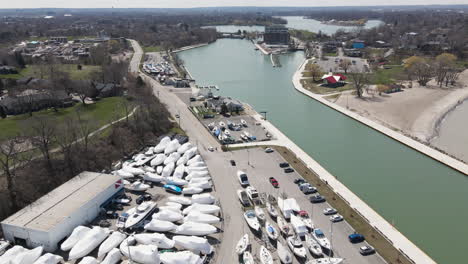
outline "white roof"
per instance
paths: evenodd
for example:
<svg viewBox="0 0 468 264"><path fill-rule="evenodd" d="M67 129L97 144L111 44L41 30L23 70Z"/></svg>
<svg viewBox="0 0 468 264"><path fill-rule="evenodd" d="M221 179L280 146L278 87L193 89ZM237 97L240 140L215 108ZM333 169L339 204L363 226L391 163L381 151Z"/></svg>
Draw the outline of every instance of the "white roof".
<svg viewBox="0 0 468 264"><path fill-rule="evenodd" d="M88 202L93 199L105 189L121 180L119 176L113 175L90 172L83 172L63 184L34 202L3 221L2 224L12 225L35 230L48 231ZM116 189L121 188L116 184Z"/></svg>

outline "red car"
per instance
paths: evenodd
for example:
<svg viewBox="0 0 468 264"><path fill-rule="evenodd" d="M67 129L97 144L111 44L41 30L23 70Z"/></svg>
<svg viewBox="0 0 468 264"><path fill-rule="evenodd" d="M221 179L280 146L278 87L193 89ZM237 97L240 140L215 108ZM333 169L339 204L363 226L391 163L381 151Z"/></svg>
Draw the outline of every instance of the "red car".
<svg viewBox="0 0 468 264"><path fill-rule="evenodd" d="M277 188L279 187L279 183L278 182L274 177L270 177L269 179L270 183L274 186L273 187Z"/></svg>

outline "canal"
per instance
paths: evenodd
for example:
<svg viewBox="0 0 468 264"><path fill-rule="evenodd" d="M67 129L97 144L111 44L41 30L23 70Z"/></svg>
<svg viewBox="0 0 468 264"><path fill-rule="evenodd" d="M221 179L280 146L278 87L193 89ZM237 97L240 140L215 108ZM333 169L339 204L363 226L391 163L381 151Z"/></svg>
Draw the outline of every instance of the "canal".
<svg viewBox="0 0 468 264"><path fill-rule="evenodd" d="M468 247L468 228L465 223L468 218L468 177L443 165L328 107L296 91L291 83L292 75L304 59L303 53L299 52L282 55L280 59L282 67L273 68L269 57L254 50L254 45L246 40L221 39L210 45L178 53L186 66L200 85L215 84L219 86L221 95L237 98L250 104L258 111L268 111L268 119L300 147L349 188L439 263L465 263L465 252Z"/></svg>

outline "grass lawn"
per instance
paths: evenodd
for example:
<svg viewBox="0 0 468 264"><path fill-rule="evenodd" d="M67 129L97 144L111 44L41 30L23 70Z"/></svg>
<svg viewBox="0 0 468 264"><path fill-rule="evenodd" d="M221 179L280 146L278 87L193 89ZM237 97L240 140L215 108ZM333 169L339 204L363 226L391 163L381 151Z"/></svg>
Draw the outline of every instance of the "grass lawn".
<svg viewBox="0 0 468 264"><path fill-rule="evenodd" d="M80 70L77 69L77 64L57 64L57 67L62 71L69 73L71 80L83 80L90 79L92 73L101 70L101 66L89 65L82 65L82 69ZM0 75L0 78L19 79L26 77L31 77L48 79L47 74L41 77L39 65L32 64L34 65L29 65L24 69L21 70L19 74Z"/></svg>
<svg viewBox="0 0 468 264"><path fill-rule="evenodd" d="M162 51L162 50L161 46L144 46L143 49L144 52L158 52Z"/></svg>
<svg viewBox="0 0 468 264"><path fill-rule="evenodd" d="M321 83L316 83L311 79L301 79L301 83L304 87L305 88L310 91L317 94L327 94L331 93L340 92L348 90L353 89L353 86L351 84L347 84L344 86L335 88L331 88L320 86L318 85Z"/></svg>
<svg viewBox="0 0 468 264"><path fill-rule="evenodd" d="M336 57L338 54L336 52L332 52L330 53L324 53L324 56L331 57Z"/></svg>
<svg viewBox="0 0 468 264"><path fill-rule="evenodd" d="M410 264L412 263L401 254L399 252L379 231L375 229L356 211L344 200L333 191L326 182L324 182L314 173L306 167L306 165L296 158L295 155L286 148L273 146L290 165L306 180L317 188L319 193L324 196L329 204L336 209L355 230L365 236L367 242L374 247L379 254L389 263Z"/></svg>
<svg viewBox="0 0 468 264"><path fill-rule="evenodd" d="M123 116L125 113L122 107L120 107L120 103L127 99L120 97L111 97L109 98L105 98L92 105L83 106L81 103L77 103L72 107L60 109L58 112L54 112L53 109L48 109L36 112L33 113L33 116L46 116L51 118L58 123L62 122L65 118L74 116L78 110L82 119L90 121L90 125L92 126L92 130L94 130L117 118L117 116ZM27 129L27 126L23 126L21 123L30 119L29 114L21 114L23 115L12 116L5 119L0 119L0 131L3 131L0 135L0 141L14 136L21 132L22 129Z"/></svg>
<svg viewBox="0 0 468 264"><path fill-rule="evenodd" d="M395 82L395 81L407 79L403 66L397 65L393 65L395 66L387 66L392 68L388 69L379 69L374 73L371 76L371 83L376 84L390 84Z"/></svg>

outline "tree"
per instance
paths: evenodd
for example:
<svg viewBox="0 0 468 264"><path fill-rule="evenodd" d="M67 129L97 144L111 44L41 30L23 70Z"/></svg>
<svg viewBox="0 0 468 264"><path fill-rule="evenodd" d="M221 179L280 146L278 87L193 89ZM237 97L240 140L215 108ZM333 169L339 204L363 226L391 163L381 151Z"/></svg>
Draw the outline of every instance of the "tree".
<svg viewBox="0 0 468 264"><path fill-rule="evenodd" d="M52 163L51 152L51 148L55 142L56 136L56 121L46 117L35 116L35 117L31 119L26 121L25 125L31 129L31 137L30 137L32 145L40 150L43 157L46 163L46 166L50 176L54 178L55 174ZM58 183L54 181L55 185Z"/></svg>
<svg viewBox="0 0 468 264"><path fill-rule="evenodd" d="M67 118L58 126L56 135L55 140L60 146L60 151L68 168L70 175L75 175L75 166L73 161L74 151L73 147L77 140L77 132L76 119L72 118Z"/></svg>
<svg viewBox="0 0 468 264"><path fill-rule="evenodd" d="M224 115L229 111L227 106L226 103L222 103L221 108L220 114L223 115Z"/></svg>
<svg viewBox="0 0 468 264"><path fill-rule="evenodd" d="M323 73L321 67L319 65L309 62L306 66L306 71L310 73L311 77L312 77L314 82L316 81L316 79L321 77Z"/></svg>
<svg viewBox="0 0 468 264"><path fill-rule="evenodd" d="M88 97L92 97L96 96L97 92L98 92L95 86L92 82L81 80L83 81L78 81L73 83L72 86L72 91L78 94L79 97L82 102L83 105L86 106L86 100Z"/></svg>
<svg viewBox="0 0 468 264"><path fill-rule="evenodd" d="M345 73L346 75L348 71L352 65L351 61L348 59L344 59L339 63L339 67L343 69Z"/></svg>
<svg viewBox="0 0 468 264"><path fill-rule="evenodd" d="M423 86L426 86L433 76L434 71L433 69L433 65L432 65L424 58L416 56L411 56L413 57L408 58L404 66L410 75L416 76L416 78L419 84Z"/></svg>
<svg viewBox="0 0 468 264"><path fill-rule="evenodd" d="M435 70L436 80L441 88L447 76L448 72L455 68L455 62L457 58L455 55L448 53L442 53L436 57L434 65Z"/></svg>
<svg viewBox="0 0 468 264"><path fill-rule="evenodd" d="M10 202L10 208L13 212L19 209L17 199L18 193L17 195L16 180L15 182L16 174L14 168L14 164L19 164L18 156L18 148L19 136L9 140L5 142L0 143L0 154L3 156L0 159L0 164L3 174L6 179L6 189L8 193Z"/></svg>
<svg viewBox="0 0 468 264"><path fill-rule="evenodd" d="M349 75L356 90L358 98L362 98L363 90L369 83L368 75L365 73L361 72L356 68L353 69L352 68L349 74Z"/></svg>
<svg viewBox="0 0 468 264"><path fill-rule="evenodd" d="M379 91L379 95L380 95L384 92L385 92L390 88L386 85L379 84L378 86L377 84L377 88L376 86L378 93Z"/></svg>

